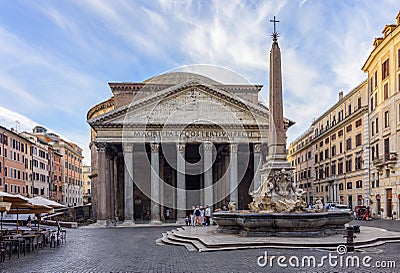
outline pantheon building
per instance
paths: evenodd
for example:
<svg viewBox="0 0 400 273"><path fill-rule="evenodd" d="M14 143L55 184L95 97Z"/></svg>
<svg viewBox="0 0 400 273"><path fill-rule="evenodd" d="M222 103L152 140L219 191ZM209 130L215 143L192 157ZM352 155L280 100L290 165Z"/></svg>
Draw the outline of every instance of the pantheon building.
<svg viewBox="0 0 400 273"><path fill-rule="evenodd" d="M221 208L233 200L239 209L247 209L247 205L251 202L250 193L260 185L260 170L267 154L269 122L269 109L258 100L262 85L240 84L224 84L198 74L186 72L171 72L151 78L139 83L134 82L108 83L112 93L111 98L98 104L89 110L87 118L91 127L92 193L93 214L98 223L107 225L111 224L128 225L144 221L149 221L155 224L165 221L180 221L189 213L192 206L211 206L213 210ZM286 129L293 123L285 119Z"/></svg>

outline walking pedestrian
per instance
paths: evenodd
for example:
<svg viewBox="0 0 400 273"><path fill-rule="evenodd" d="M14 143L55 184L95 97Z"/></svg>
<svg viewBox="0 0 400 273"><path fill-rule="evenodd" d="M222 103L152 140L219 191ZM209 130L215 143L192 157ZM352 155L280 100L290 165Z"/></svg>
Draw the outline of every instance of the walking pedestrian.
<svg viewBox="0 0 400 273"><path fill-rule="evenodd" d="M205 210L206 224L208 226L210 226L211 210L211 208L207 205Z"/></svg>

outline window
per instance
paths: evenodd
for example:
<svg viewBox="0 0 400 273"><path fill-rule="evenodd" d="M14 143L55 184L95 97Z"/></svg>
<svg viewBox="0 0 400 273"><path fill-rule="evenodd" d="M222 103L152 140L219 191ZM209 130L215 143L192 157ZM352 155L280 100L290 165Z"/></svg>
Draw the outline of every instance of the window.
<svg viewBox="0 0 400 273"><path fill-rule="evenodd" d="M334 134L331 136L331 140L334 141L336 138L336 134ZM400 103L399 105L399 111L400 109Z"/></svg>
<svg viewBox="0 0 400 273"><path fill-rule="evenodd" d="M384 100L386 100L389 96L388 84L387 82L384 86Z"/></svg>
<svg viewBox="0 0 400 273"><path fill-rule="evenodd" d="M339 130L341 131L338 131L338 135L339 137L343 136L343 130Z"/></svg>
<svg viewBox="0 0 400 273"><path fill-rule="evenodd" d="M352 170L352 159L350 158L346 160L346 172L351 172Z"/></svg>
<svg viewBox="0 0 400 273"><path fill-rule="evenodd" d="M323 161L323 152L321 151L319 156L319 160L322 161Z"/></svg>
<svg viewBox="0 0 400 273"><path fill-rule="evenodd" d="M355 170L359 170L362 169L362 159L361 155L359 155L356 157L355 164Z"/></svg>
<svg viewBox="0 0 400 273"><path fill-rule="evenodd" d="M343 120L343 110L341 110L340 112L339 110L338 116L338 120L339 122Z"/></svg>
<svg viewBox="0 0 400 273"><path fill-rule="evenodd" d="M336 145L333 145L331 148L331 155L332 157L336 155Z"/></svg>
<svg viewBox="0 0 400 273"><path fill-rule="evenodd" d="M348 115L351 115L351 104L349 104L348 107Z"/></svg>
<svg viewBox="0 0 400 273"><path fill-rule="evenodd" d="M323 145L323 141L320 141L319 146L322 147Z"/></svg>
<svg viewBox="0 0 400 273"><path fill-rule="evenodd" d="M370 77L369 84L369 90L371 94L373 90L373 77L374 76Z"/></svg>
<svg viewBox="0 0 400 273"><path fill-rule="evenodd" d="M332 175L336 175L336 162L333 162L331 166L331 173Z"/></svg>
<svg viewBox="0 0 400 273"><path fill-rule="evenodd" d="M352 125L351 124L346 127L346 132L351 132L352 130Z"/></svg>
<svg viewBox="0 0 400 273"><path fill-rule="evenodd" d="M387 59L382 65L382 80L386 79L389 75L389 59Z"/></svg>
<svg viewBox="0 0 400 273"><path fill-rule="evenodd" d="M329 149L326 149L325 152L325 159L328 159L329 157Z"/></svg>
<svg viewBox="0 0 400 273"><path fill-rule="evenodd" d="M359 97L357 102L357 106L359 110L361 107L361 97Z"/></svg>
<svg viewBox="0 0 400 273"><path fill-rule="evenodd" d="M328 144L329 142L329 138L326 138L325 140L325 144Z"/></svg>
<svg viewBox="0 0 400 273"><path fill-rule="evenodd" d="M356 147L360 146L362 143L362 139L361 134L360 132L357 136L356 134Z"/></svg>
<svg viewBox="0 0 400 273"><path fill-rule="evenodd" d="M374 129L375 125L374 121L372 121L371 124L371 135L374 136L375 132L375 127Z"/></svg>
<svg viewBox="0 0 400 273"><path fill-rule="evenodd" d="M398 74L398 91L400 91L400 74Z"/></svg>
<svg viewBox="0 0 400 273"><path fill-rule="evenodd" d="M371 100L370 106L371 104L371 113L374 109L374 100L372 96L371 97L370 101Z"/></svg>
<svg viewBox="0 0 400 273"><path fill-rule="evenodd" d="M378 93L376 92L374 96L374 102L375 100L374 105L376 107L377 107L378 101Z"/></svg>
<svg viewBox="0 0 400 273"><path fill-rule="evenodd" d="M398 56L398 68L400 68L400 47L398 50L398 54L397 52Z"/></svg>
<svg viewBox="0 0 400 273"><path fill-rule="evenodd" d="M377 71L375 71L374 76L375 84L374 85L375 89L377 86L377 80L378 76L377 75Z"/></svg>
<svg viewBox="0 0 400 273"><path fill-rule="evenodd" d="M343 190L344 188L343 183L340 183L339 186L339 190Z"/></svg>
<svg viewBox="0 0 400 273"><path fill-rule="evenodd" d="M385 161L390 160L390 145L389 138L385 138L387 139L384 139L384 155Z"/></svg>
<svg viewBox="0 0 400 273"><path fill-rule="evenodd" d="M338 174L343 174L343 162L341 161L339 161L338 166Z"/></svg>
<svg viewBox="0 0 400 273"><path fill-rule="evenodd" d="M360 117L359 121L358 119L355 124L356 124L356 128L360 127L362 125L362 121Z"/></svg>
<svg viewBox="0 0 400 273"><path fill-rule="evenodd" d="M347 138L346 145L346 150L348 150L352 149L351 145L352 147L351 143L352 144L351 142L351 138L349 138L348 140Z"/></svg>
<svg viewBox="0 0 400 273"><path fill-rule="evenodd" d="M352 182L347 182L347 189L352 189Z"/></svg>
<svg viewBox="0 0 400 273"><path fill-rule="evenodd" d="M385 128L388 128L389 126L389 111L385 111L384 116L384 124Z"/></svg>
<svg viewBox="0 0 400 273"><path fill-rule="evenodd" d="M339 144L339 153L341 154L343 151L343 146L341 141Z"/></svg>
<svg viewBox="0 0 400 273"><path fill-rule="evenodd" d="M375 124L376 128L375 126L375 132L376 134L379 133L378 118L376 118L375 120Z"/></svg>

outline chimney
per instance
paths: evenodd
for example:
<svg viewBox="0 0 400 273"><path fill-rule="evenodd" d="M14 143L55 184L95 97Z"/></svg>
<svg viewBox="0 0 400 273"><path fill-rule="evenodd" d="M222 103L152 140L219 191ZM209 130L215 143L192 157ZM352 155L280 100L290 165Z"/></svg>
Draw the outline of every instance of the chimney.
<svg viewBox="0 0 400 273"><path fill-rule="evenodd" d="M340 91L339 94L339 101L343 99L343 91Z"/></svg>

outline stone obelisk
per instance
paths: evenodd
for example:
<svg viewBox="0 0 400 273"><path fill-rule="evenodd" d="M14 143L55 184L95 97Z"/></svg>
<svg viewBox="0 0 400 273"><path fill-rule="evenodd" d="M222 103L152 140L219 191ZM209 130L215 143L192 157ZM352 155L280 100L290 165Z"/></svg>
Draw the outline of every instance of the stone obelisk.
<svg viewBox="0 0 400 273"><path fill-rule="evenodd" d="M287 160L286 153L286 130L284 122L283 111L282 86L281 58L281 54L278 42L278 33L276 32L275 23L276 23L275 16L273 21L274 23L274 31L272 35L273 42L270 54L270 79L269 102L270 117L269 124L269 132L268 155L266 159L266 163L263 169L267 169L270 171L276 169L290 169L290 164Z"/></svg>
<svg viewBox="0 0 400 273"><path fill-rule="evenodd" d="M298 208L301 209L302 204L296 206L299 195L300 197L304 192L297 190L296 185L293 181L292 168L286 157L286 127L283 115L282 83L281 60L281 54L278 42L278 35L275 24L277 22L274 17L274 30L272 37L273 41L270 53L270 79L269 102L269 127L268 154L261 170L261 185L257 190L252 193L253 201L249 206L251 210L256 211L261 210L265 212L280 212L284 211L288 212Z"/></svg>

